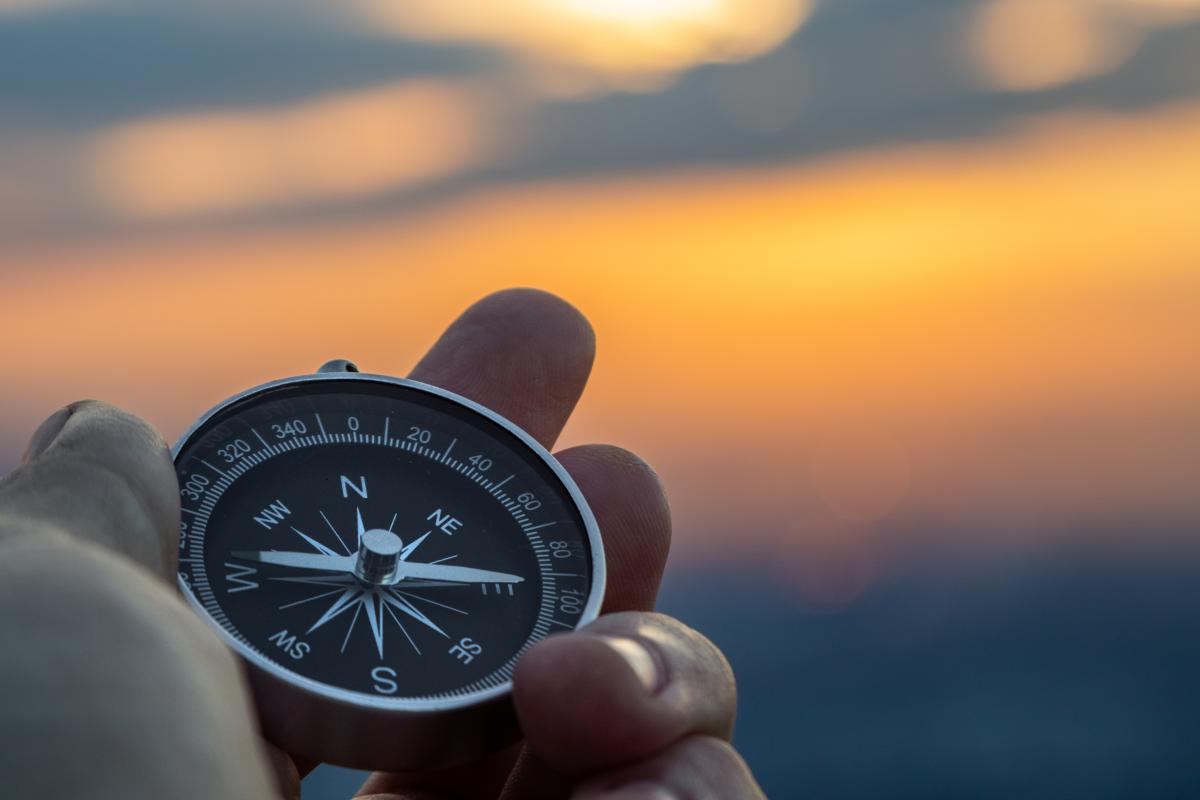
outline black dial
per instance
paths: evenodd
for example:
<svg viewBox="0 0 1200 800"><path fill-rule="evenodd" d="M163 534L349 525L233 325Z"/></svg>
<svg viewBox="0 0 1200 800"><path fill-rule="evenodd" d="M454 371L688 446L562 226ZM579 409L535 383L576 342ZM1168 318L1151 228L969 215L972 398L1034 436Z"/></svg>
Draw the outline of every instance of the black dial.
<svg viewBox="0 0 1200 800"><path fill-rule="evenodd" d="M573 629L595 615L601 588L596 582L598 543L589 511L562 468L525 435L486 410L436 389L394 379L345 373L281 381L243 395L213 410L176 448L183 507L179 580L185 593L252 665L303 689L352 704L413 709L465 704L506 690L517 656L538 640L556 631Z"/></svg>

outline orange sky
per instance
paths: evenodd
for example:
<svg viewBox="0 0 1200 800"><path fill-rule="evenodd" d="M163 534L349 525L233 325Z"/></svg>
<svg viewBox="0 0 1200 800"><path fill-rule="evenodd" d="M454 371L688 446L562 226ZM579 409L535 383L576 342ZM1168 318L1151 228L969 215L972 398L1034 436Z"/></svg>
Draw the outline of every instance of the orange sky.
<svg viewBox="0 0 1200 800"><path fill-rule="evenodd" d="M1200 138L1200 107L1178 107L1134 118L1059 116L972 144L912 147L803 164L645 175L496 189L399 219L236 234L216 232L5 253L1 309L4 441L16 442L56 405L78 396L98 396L133 408L174 436L201 410L243 386L311 369L330 356L352 357L369 370L403 372L461 308L488 290L534 284L560 293L585 310L598 329L600 352L592 386L566 441L609 439L641 451L661 468L676 501L684 557L702 558L733 546L807 559L814 549L851 552L868 561L887 546L888 521L900 513L1008 525L1137 514L1200 518L1200 228Z"/></svg>

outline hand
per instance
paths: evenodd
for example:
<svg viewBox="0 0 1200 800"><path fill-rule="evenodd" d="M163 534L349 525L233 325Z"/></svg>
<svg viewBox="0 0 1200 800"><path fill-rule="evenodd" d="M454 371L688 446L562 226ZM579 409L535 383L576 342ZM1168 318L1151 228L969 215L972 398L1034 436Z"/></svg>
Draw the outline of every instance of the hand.
<svg viewBox="0 0 1200 800"><path fill-rule="evenodd" d="M81 403L62 410L40 427L20 468L0 482L0 640L10 643L0 664L0 773L15 795L204 798L266 797L273 767L285 795L296 795L303 766L256 742L251 708L234 658L172 592L179 497L174 471L161 438L138 419L101 404ZM728 741L736 701L729 665L711 643L673 619L651 613L669 543L670 523L665 497L654 473L633 455L614 447L583 446L557 453L593 507L604 536L610 576L604 616L580 632L553 636L530 649L517 665L513 699L527 740L465 767L421 773L372 775L361 792L376 798L668 798L672 797L759 798L762 794ZM418 365L412 377L464 394L506 416L551 447L583 389L594 355L591 329L575 310L545 293L521 290L492 295L465 312Z"/></svg>

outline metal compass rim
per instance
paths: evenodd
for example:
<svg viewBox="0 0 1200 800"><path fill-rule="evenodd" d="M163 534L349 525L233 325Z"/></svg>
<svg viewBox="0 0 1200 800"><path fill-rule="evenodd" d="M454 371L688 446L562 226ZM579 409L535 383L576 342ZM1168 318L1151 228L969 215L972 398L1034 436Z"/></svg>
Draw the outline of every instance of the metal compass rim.
<svg viewBox="0 0 1200 800"><path fill-rule="evenodd" d="M605 592L606 569L603 545L598 524L581 490L560 462L543 446L519 426L488 407L456 393L422 382L388 375L348 371L327 371L276 379L239 392L216 404L202 415L177 439L170 451L174 463L198 434L216 417L234 406L245 403L284 387L338 381L379 384L398 387L436 396L471 410L497 425L516 438L551 471L570 497L582 519L591 559L592 577L589 595L575 626L576 630L595 620L599 615ZM509 695L512 687L511 677L496 686L451 698L414 698L378 696L329 685L290 670L230 633L205 610L186 581L177 574L176 582L186 601L251 669L258 670L271 679L323 701L381 712L424 715L463 710L497 701Z"/></svg>

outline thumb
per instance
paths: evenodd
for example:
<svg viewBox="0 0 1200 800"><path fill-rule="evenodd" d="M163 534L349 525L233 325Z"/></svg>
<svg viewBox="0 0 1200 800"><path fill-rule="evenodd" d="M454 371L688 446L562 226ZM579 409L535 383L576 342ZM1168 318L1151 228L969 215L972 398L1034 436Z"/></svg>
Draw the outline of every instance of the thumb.
<svg viewBox="0 0 1200 800"><path fill-rule="evenodd" d="M45 421L34 434L20 466L0 481L0 543L30 536L46 536L48 530L81 539L121 553L165 579L175 574L180 513L177 477L164 439L148 424L131 414L97 401L81 401L65 407Z"/></svg>

